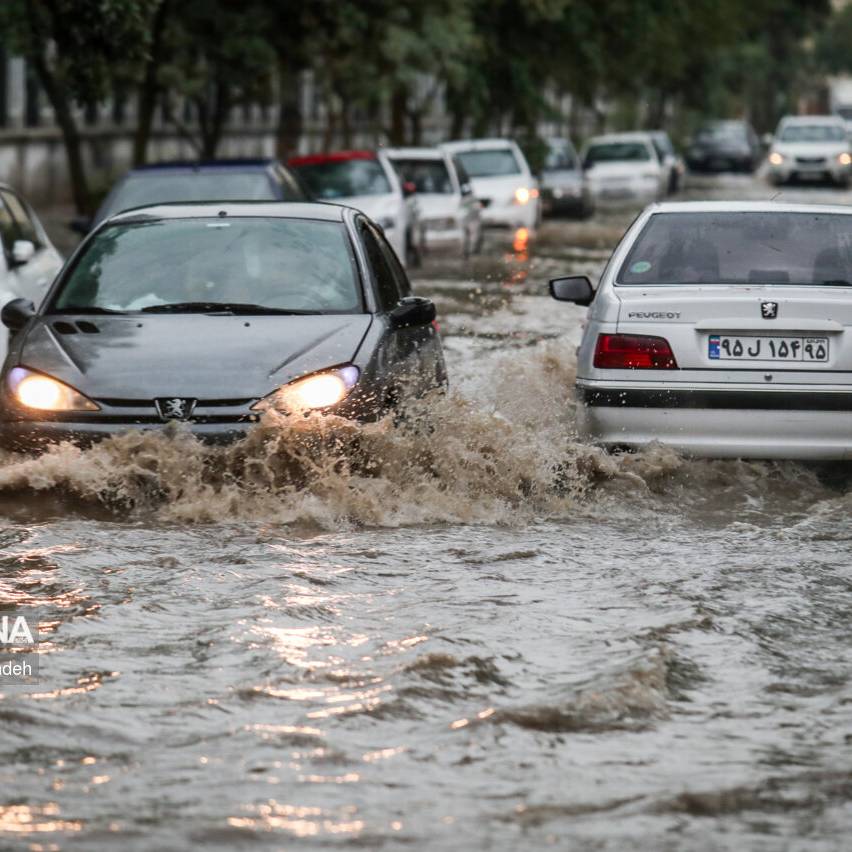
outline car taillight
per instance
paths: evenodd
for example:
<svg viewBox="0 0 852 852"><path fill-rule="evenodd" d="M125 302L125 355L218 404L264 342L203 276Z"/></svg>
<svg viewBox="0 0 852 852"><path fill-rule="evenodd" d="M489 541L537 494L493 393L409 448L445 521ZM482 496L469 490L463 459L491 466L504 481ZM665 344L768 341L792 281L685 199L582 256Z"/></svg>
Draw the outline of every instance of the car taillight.
<svg viewBox="0 0 852 852"><path fill-rule="evenodd" d="M600 334L597 339L594 358L594 367L606 369L678 369L676 360L669 344L664 338L644 335Z"/></svg>

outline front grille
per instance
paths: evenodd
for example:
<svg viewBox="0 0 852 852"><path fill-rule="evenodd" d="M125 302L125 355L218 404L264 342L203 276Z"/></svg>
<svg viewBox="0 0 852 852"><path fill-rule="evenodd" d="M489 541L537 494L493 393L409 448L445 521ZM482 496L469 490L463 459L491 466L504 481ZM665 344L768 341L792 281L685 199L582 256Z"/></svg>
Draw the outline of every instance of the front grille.
<svg viewBox="0 0 852 852"><path fill-rule="evenodd" d="M824 157L797 157L796 160L797 164L804 165L814 166L815 165L824 165L825 161Z"/></svg>

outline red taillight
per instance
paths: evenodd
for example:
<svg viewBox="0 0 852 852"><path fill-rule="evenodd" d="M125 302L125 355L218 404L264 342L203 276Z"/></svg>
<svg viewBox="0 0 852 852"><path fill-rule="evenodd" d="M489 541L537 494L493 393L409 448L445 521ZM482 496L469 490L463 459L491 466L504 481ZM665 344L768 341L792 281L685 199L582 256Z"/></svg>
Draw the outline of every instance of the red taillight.
<svg viewBox="0 0 852 852"><path fill-rule="evenodd" d="M644 335L600 334L597 339L594 360L594 367L608 369L677 369L676 360L669 344L664 338Z"/></svg>

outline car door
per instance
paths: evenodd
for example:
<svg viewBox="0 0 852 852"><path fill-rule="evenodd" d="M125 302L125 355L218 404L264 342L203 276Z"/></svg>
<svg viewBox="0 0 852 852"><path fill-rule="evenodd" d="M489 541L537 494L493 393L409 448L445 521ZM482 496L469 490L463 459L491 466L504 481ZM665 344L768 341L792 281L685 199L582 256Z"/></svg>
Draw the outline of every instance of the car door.
<svg viewBox="0 0 852 852"><path fill-rule="evenodd" d="M29 299L38 305L43 298L62 264L62 259L50 243L42 227L24 201L10 189L2 188L0 192L0 200L6 213L12 220L11 224L7 222L3 239L7 266L8 282L15 295ZM14 241L24 240L32 243L35 251L30 259L20 264L14 264L12 257Z"/></svg>

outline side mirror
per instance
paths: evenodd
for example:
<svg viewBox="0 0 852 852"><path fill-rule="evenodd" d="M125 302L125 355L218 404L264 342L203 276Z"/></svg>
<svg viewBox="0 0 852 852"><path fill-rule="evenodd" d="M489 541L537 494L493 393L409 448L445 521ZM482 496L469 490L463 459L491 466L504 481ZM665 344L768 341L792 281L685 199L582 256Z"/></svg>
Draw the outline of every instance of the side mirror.
<svg viewBox="0 0 852 852"><path fill-rule="evenodd" d="M79 216L68 222L68 227L70 230L83 236L87 235L92 228L92 221L91 217Z"/></svg>
<svg viewBox="0 0 852 852"><path fill-rule="evenodd" d="M10 259L12 268L26 264L35 254L35 245L30 240L15 240L13 244Z"/></svg>
<svg viewBox="0 0 852 852"><path fill-rule="evenodd" d="M571 302L583 306L589 306L594 298L595 292L587 276L570 276L550 280L549 285L551 296L557 300Z"/></svg>
<svg viewBox="0 0 852 852"><path fill-rule="evenodd" d="M24 298L17 298L7 303L0 312L0 321L12 331L17 331L24 327L35 314L36 310L32 301Z"/></svg>
<svg viewBox="0 0 852 852"><path fill-rule="evenodd" d="M403 196L407 198L412 196L417 193L417 188L416 184L412 181L404 181L402 184L402 188Z"/></svg>
<svg viewBox="0 0 852 852"><path fill-rule="evenodd" d="M470 183L466 182L460 185L460 192L462 196L468 196L474 194Z"/></svg>
<svg viewBox="0 0 852 852"><path fill-rule="evenodd" d="M395 328L406 328L426 325L434 321L437 315L435 305L431 300L422 297L410 296L402 299L390 313L391 324Z"/></svg>

